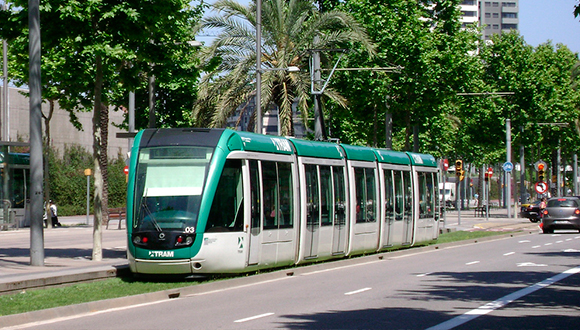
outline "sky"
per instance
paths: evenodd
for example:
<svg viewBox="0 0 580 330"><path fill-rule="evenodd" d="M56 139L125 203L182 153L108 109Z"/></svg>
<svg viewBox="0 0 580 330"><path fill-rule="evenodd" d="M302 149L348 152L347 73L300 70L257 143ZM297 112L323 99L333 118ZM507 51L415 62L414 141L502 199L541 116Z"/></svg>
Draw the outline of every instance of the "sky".
<svg viewBox="0 0 580 330"><path fill-rule="evenodd" d="M562 43L575 52L580 53L580 19L575 18L573 14L574 5L580 2L578 0L519 0L519 21L520 33L524 38L527 43L535 47L550 40L553 44ZM251 0L237 0L243 4L248 4ZM203 39L199 39L203 41L210 41Z"/></svg>
<svg viewBox="0 0 580 330"><path fill-rule="evenodd" d="M565 45L574 52L580 53L580 20L573 15L574 4L578 4L579 0L519 0L519 23L520 33L526 42L534 47L551 40L553 44L561 43Z"/></svg>

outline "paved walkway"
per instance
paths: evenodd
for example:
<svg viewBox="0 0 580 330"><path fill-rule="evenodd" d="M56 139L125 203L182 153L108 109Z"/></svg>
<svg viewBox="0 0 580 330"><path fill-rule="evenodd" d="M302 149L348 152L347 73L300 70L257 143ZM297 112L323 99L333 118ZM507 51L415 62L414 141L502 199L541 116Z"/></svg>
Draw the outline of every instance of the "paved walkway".
<svg viewBox="0 0 580 330"><path fill-rule="evenodd" d="M92 215L87 226L86 216L59 217L65 227L50 229L54 231L63 230L67 228L70 233L71 249L60 248L55 254L45 254L45 266L30 266L29 243L16 248L9 245L19 241L23 244L30 241L30 232L28 228L6 231L0 231L0 294L30 288L69 283L91 279L95 279L116 276L118 271L128 271L128 264L126 258L126 243L124 222L122 230L118 230L117 221L112 221L109 229L104 231L107 236L115 235L115 240L108 246L103 242L104 257L102 261L96 262L91 260L92 236L86 236L92 234ZM478 230L497 231L516 231L539 232L539 226L524 218L507 218L507 211L503 209L497 209L490 211L489 217L474 217L474 210L463 210L459 217L457 211L449 211L440 226L442 231L474 231ZM81 249L75 240L88 241ZM46 229L45 236L49 234Z"/></svg>

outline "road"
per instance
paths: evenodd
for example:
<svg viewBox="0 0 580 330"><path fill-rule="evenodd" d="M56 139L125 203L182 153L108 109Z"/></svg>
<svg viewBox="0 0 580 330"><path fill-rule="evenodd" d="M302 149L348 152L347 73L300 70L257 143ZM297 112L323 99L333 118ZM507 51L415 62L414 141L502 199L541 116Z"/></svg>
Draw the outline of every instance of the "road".
<svg viewBox="0 0 580 330"><path fill-rule="evenodd" d="M298 274L252 284L232 286L224 289L181 296L177 298L141 304L38 323L21 328L44 329L218 329L410 329L564 329L580 322L580 234L571 232L561 232L551 235L534 234L416 253L412 251L404 255L386 255L358 265L326 264L322 267L303 270Z"/></svg>

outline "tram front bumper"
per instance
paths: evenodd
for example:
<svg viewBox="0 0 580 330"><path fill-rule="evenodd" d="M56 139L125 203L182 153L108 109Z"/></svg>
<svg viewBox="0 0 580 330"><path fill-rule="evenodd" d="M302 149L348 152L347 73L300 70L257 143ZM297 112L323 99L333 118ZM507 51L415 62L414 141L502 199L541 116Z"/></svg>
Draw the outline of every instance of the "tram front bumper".
<svg viewBox="0 0 580 330"><path fill-rule="evenodd" d="M187 259L167 260L134 259L129 261L129 265L132 272L136 273L147 274L188 274L192 273L192 267L191 260Z"/></svg>

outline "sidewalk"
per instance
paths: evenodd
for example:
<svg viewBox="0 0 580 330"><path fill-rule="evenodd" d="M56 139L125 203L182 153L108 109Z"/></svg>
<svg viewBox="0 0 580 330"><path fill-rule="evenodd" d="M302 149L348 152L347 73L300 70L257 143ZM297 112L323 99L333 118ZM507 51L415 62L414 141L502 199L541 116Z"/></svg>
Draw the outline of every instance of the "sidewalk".
<svg viewBox="0 0 580 330"><path fill-rule="evenodd" d="M119 231L117 221L111 221L109 229L103 229L104 235L113 237L103 244L103 260L99 262L90 260L92 248L92 216L89 217L89 225L87 225L86 216L59 217L64 227L45 229L45 236L59 234L61 230L68 230L71 236L68 240L69 248L62 248L45 249L54 253L45 253L45 267L30 266L30 252L29 247L30 233L28 228L11 231L0 231L0 294L38 287L78 282L88 279L97 279L117 276L118 272L128 271L128 265L126 257L126 238L125 223ZM445 220L441 219L440 228L442 232L459 231L516 231L539 232L538 223L531 223L527 218L507 218L507 209L492 209L488 218L474 216L474 210L462 210L459 220L457 211L448 211ZM9 244L20 241L27 241L16 248ZM75 243L75 239L79 241L90 241L82 245Z"/></svg>

